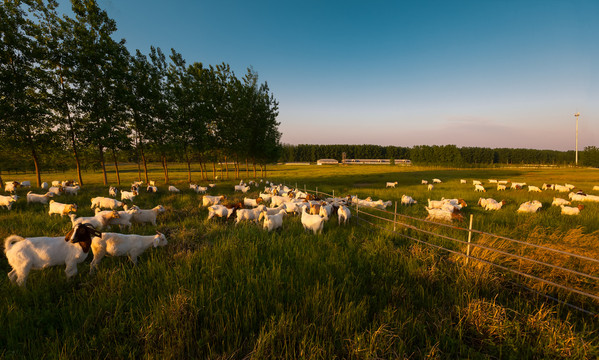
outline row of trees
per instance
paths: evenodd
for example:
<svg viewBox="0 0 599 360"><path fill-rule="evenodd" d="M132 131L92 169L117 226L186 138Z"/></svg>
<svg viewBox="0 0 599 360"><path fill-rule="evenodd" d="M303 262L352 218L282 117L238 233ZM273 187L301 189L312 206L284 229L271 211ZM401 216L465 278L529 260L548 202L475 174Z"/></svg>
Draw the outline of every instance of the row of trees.
<svg viewBox="0 0 599 360"><path fill-rule="evenodd" d="M0 6L0 110L1 116L0 137L7 141L0 149L5 154L29 154L35 168L38 186L41 182L40 167L45 156L56 162L55 152L71 151L81 184L82 155L91 156L101 165L106 185L107 179L105 162L111 159L114 163L119 184L118 158L125 154L137 153L144 168L146 182L148 154L158 154L164 170L165 183L169 181L168 161L174 157L183 159L187 162L188 177L191 182L191 163L195 160L199 163L202 179L207 177L207 163L212 162L214 175L216 161L233 162L238 178L241 160L253 163L255 177L256 165L274 161L279 158L280 138L277 120L278 104L266 83L259 83L257 74L250 67L242 78L238 78L227 64L204 66L200 61L189 64L173 48L168 57L158 48L152 47L147 55L138 51L131 55L125 45L125 40L116 41L111 37L117 28L115 22L98 5L95 0L71 0L74 17L58 14L56 0L4 0Z"/></svg>
<svg viewBox="0 0 599 360"><path fill-rule="evenodd" d="M307 161L315 162L319 159L331 158L341 161L343 152L349 160L350 158L410 159L414 164L431 165L470 166L501 164L534 164L563 165L574 164L575 156L574 151L565 151L503 148L458 147L454 145L436 146L419 145L411 148L407 147L369 145L315 145L303 144L301 145L283 145L280 161L287 162ZM595 147L587 147L581 152L580 161L581 165L599 167L599 150Z"/></svg>

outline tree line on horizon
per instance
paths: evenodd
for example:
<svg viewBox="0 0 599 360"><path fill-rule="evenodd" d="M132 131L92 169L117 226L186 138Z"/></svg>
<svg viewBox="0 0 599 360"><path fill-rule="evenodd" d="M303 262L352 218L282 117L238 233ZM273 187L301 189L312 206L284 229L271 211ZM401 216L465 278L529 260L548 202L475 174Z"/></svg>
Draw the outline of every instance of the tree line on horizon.
<svg viewBox="0 0 599 360"><path fill-rule="evenodd" d="M294 145L284 144L282 148L280 162L315 162L320 159L334 159L341 161L344 152L347 159L390 159L394 160L407 159L417 165L477 166L482 166L498 164L506 164L571 165L575 164L575 151L544 150L517 148L458 147L454 145L421 145L410 147L367 145L328 145L306 144ZM583 166L599 167L599 148L588 145L583 151L579 152L579 164Z"/></svg>
<svg viewBox="0 0 599 360"><path fill-rule="evenodd" d="M239 178L240 162L245 161L249 177L249 163L253 164L255 177L257 163L265 171L265 164L278 160L281 134L278 129L278 103L266 82L260 83L256 72L250 66L242 78L238 78L227 63L206 66L200 62L189 63L173 48L167 57L160 48L151 47L147 55L138 50L132 55L126 47L124 39L117 41L112 37L117 28L116 22L93 0L70 0L74 17L59 14L57 0L4 0L0 6L0 170L34 169L40 186L42 170L76 168L79 183L84 184L80 170L90 167L102 169L104 184L107 184L106 162L111 160L115 166L117 180L120 184L118 161L136 161L148 179L147 162L159 161L163 166L165 182L169 183L168 162L173 159L185 161L191 182L191 162L198 162L202 179L207 179L207 165L212 161L214 177L217 162L234 163L235 176Z"/></svg>

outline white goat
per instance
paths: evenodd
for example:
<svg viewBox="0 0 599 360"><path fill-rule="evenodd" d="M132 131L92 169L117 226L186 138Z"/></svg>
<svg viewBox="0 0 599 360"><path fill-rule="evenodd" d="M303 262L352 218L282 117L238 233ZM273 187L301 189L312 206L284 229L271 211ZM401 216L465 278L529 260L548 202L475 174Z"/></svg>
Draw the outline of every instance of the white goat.
<svg viewBox="0 0 599 360"><path fill-rule="evenodd" d="M172 185L171 185L168 187L168 191L171 192L176 193L180 193L180 190L174 186Z"/></svg>
<svg viewBox="0 0 599 360"><path fill-rule="evenodd" d="M76 225L66 236L52 237L38 237L24 238L17 235L13 235L6 238L4 244L5 248L4 251L12 269L8 274L10 281L19 285L24 286L30 270L39 270L46 267L64 264L67 278L74 276L77 272L77 264L86 259L92 242L92 237L102 235L90 226L82 225Z"/></svg>
<svg viewBox="0 0 599 360"><path fill-rule="evenodd" d="M333 212L333 206L329 204L322 204L319 211L319 216L323 217L326 220L324 221L328 221Z"/></svg>
<svg viewBox="0 0 599 360"><path fill-rule="evenodd" d="M463 179L460 179L460 184L467 184L467 180Z"/></svg>
<svg viewBox="0 0 599 360"><path fill-rule="evenodd" d="M571 202L565 199L559 198L554 197L553 199L552 206L570 205L571 205Z"/></svg>
<svg viewBox="0 0 599 360"><path fill-rule="evenodd" d="M226 206L222 205L213 205L208 207L208 220L212 219L215 215L216 216L223 218L229 218L234 212L234 208L227 208Z"/></svg>
<svg viewBox="0 0 599 360"><path fill-rule="evenodd" d="M478 185L482 185L482 182L478 180L473 180L472 183L474 186Z"/></svg>
<svg viewBox="0 0 599 360"><path fill-rule="evenodd" d="M411 197L404 194L403 193L401 200L401 204L404 205L410 205L415 204L418 202Z"/></svg>
<svg viewBox="0 0 599 360"><path fill-rule="evenodd" d="M527 182L512 182L510 188L513 189L521 189L528 184L525 183Z"/></svg>
<svg viewBox="0 0 599 360"><path fill-rule="evenodd" d="M581 210L584 209L584 206L580 204L576 207L571 207L563 205L560 205L561 209L561 214L564 215L579 215Z"/></svg>
<svg viewBox="0 0 599 360"><path fill-rule="evenodd" d="M248 198L244 198L243 202L244 206L248 207L252 207L252 208L256 207L263 202L263 199L259 197L260 198L254 199Z"/></svg>
<svg viewBox="0 0 599 360"><path fill-rule="evenodd" d="M489 184L490 183L494 183L497 184L498 182L498 180L494 179L488 179Z"/></svg>
<svg viewBox="0 0 599 360"><path fill-rule="evenodd" d="M130 192L130 191L121 190L121 200L127 200L134 201L135 198L138 194L138 192L134 190Z"/></svg>
<svg viewBox="0 0 599 360"><path fill-rule="evenodd" d="M503 201L492 203L487 203L484 208L484 209L488 211L495 210L499 210L503 207L502 206L506 204L506 202L505 200L501 200Z"/></svg>
<svg viewBox="0 0 599 360"><path fill-rule="evenodd" d="M45 190L47 190L49 188L49 184L47 182L43 182L41 185L41 188Z"/></svg>
<svg viewBox="0 0 599 360"><path fill-rule="evenodd" d="M103 211L96 213L96 215L92 217L81 217L77 218L75 214L70 214L69 216L71 220L73 227L80 224L87 224L93 226L95 229L100 230L107 225L110 219L117 218L119 217L119 213L114 210L110 211Z"/></svg>
<svg viewBox="0 0 599 360"><path fill-rule="evenodd" d="M99 208L100 209L110 209L114 210L118 208L123 206L123 202L119 201L115 199L103 197L96 197L91 199L91 209Z"/></svg>
<svg viewBox="0 0 599 360"><path fill-rule="evenodd" d="M432 209L428 207L425 207L428 213L427 220L440 221L445 221L450 222L455 219L459 220L463 220L463 216L457 210L449 211L445 209Z"/></svg>
<svg viewBox="0 0 599 360"><path fill-rule="evenodd" d="M428 183L428 181L426 180L421 180L421 184L427 185Z"/></svg>
<svg viewBox="0 0 599 360"><path fill-rule="evenodd" d="M395 182L386 182L386 186L387 188L390 187L395 188L395 187L398 183L397 181Z"/></svg>
<svg viewBox="0 0 599 360"><path fill-rule="evenodd" d="M5 192L13 193L17 190L15 189L21 184L15 181L10 181L5 183Z"/></svg>
<svg viewBox="0 0 599 360"><path fill-rule="evenodd" d="M307 208L304 208L302 212L301 218L301 222L305 230L312 230L315 235L322 232L324 225L325 219L317 215L311 215L307 213Z"/></svg>
<svg viewBox="0 0 599 360"><path fill-rule="evenodd" d="M351 212L349 208L343 205L341 205L338 210L338 224L341 224L342 220L344 225L348 223L347 222L351 217Z"/></svg>
<svg viewBox="0 0 599 360"><path fill-rule="evenodd" d="M542 207L542 203L536 200L532 200L534 201L529 201L521 204L517 211L517 212L521 213L524 212L533 213L537 212L538 209Z"/></svg>
<svg viewBox="0 0 599 360"><path fill-rule="evenodd" d="M428 184L427 186L427 190L430 191L432 191L434 187L434 185L432 184Z"/></svg>
<svg viewBox="0 0 599 360"><path fill-rule="evenodd" d="M70 195L77 195L79 190L80 190L80 186L65 186L64 189L64 193Z"/></svg>
<svg viewBox="0 0 599 360"><path fill-rule="evenodd" d="M114 256L128 256L134 264L137 264L137 257L150 247L157 247L167 245L167 240L164 234L157 232L157 234L146 236L134 234L123 234L106 232L92 239L91 246L94 257L90 265L90 273L95 272L100 261L107 254Z"/></svg>
<svg viewBox="0 0 599 360"><path fill-rule="evenodd" d="M498 184L497 187L497 191L505 191L506 189L506 185L502 184Z"/></svg>
<svg viewBox="0 0 599 360"><path fill-rule="evenodd" d="M247 220L252 221L252 220L257 223L259 222L259 218L260 214L263 210L266 207L263 205L259 205L259 206L253 209L238 209L236 212L236 221L235 225L237 225L243 220Z"/></svg>
<svg viewBox="0 0 599 360"><path fill-rule="evenodd" d="M486 192L485 188L481 185L477 185L479 184L475 185L475 190L473 191L478 192Z"/></svg>
<svg viewBox="0 0 599 360"><path fill-rule="evenodd" d="M216 196L204 195L202 198L202 206L207 207L213 205L221 204L219 203L222 201L224 201L225 197L224 195Z"/></svg>
<svg viewBox="0 0 599 360"><path fill-rule="evenodd" d="M599 191L599 185L594 185L596 186L593 186L592 190L595 191Z"/></svg>
<svg viewBox="0 0 599 360"><path fill-rule="evenodd" d="M542 191L539 187L530 185L528 187L528 192L542 192Z"/></svg>
<svg viewBox="0 0 599 360"><path fill-rule="evenodd" d="M130 208L136 208L139 212L134 213L132 219L131 218L132 223L144 224L145 223L150 223L154 226L156 226L156 221L158 214L165 212L165 208L161 205L159 205L151 209L140 209L135 205ZM124 208L126 210L130 209L125 205Z"/></svg>
<svg viewBox="0 0 599 360"><path fill-rule="evenodd" d="M48 191L53 193L57 196L63 195L61 194L64 193L64 190L62 186L53 186L49 188Z"/></svg>
<svg viewBox="0 0 599 360"><path fill-rule="evenodd" d="M16 203L15 195L11 195L13 196L0 196L0 205L1 207L5 207L8 209L6 210L11 210L14 203Z"/></svg>
<svg viewBox="0 0 599 360"><path fill-rule="evenodd" d="M156 193L158 192L158 188L156 186L152 185L148 185L146 189L146 192L151 193Z"/></svg>
<svg viewBox="0 0 599 360"><path fill-rule="evenodd" d="M134 215L140 213L140 209L136 206L123 211L118 211L118 218L113 218L109 220L107 225L118 225L122 231L125 227L130 230L132 226L132 222ZM98 208L95 212L99 212Z"/></svg>
<svg viewBox="0 0 599 360"><path fill-rule="evenodd" d="M115 199L118 193L118 189L115 187L110 186L109 189L109 196L115 197Z"/></svg>
<svg viewBox="0 0 599 360"><path fill-rule="evenodd" d="M49 205L49 211L48 213L51 217L52 214L58 214L62 216L67 216L71 212L76 212L77 210L77 205L75 204L69 204L59 203L53 200L50 200Z"/></svg>
<svg viewBox="0 0 599 360"><path fill-rule="evenodd" d="M436 178L435 177L432 181L434 182L432 183L442 183L442 181L440 179Z"/></svg>
<svg viewBox="0 0 599 360"><path fill-rule="evenodd" d="M250 189L250 187L249 186L239 185L235 185L234 187L234 191L241 191L243 193L247 193Z"/></svg>
<svg viewBox="0 0 599 360"><path fill-rule="evenodd" d="M567 187L562 185L556 184L555 183L554 189L555 191L560 192L568 192L571 190Z"/></svg>
<svg viewBox="0 0 599 360"><path fill-rule="evenodd" d="M282 228L283 221L283 217L284 217L288 214L284 211L282 209L279 213L272 215L268 215L265 211L261 212L260 217L260 218L264 218L263 227L263 228L268 230L268 232L270 232L275 229Z"/></svg>
<svg viewBox="0 0 599 360"><path fill-rule="evenodd" d="M497 201L491 198L479 198L478 203L481 207L485 208L487 204L496 204L497 202Z"/></svg>

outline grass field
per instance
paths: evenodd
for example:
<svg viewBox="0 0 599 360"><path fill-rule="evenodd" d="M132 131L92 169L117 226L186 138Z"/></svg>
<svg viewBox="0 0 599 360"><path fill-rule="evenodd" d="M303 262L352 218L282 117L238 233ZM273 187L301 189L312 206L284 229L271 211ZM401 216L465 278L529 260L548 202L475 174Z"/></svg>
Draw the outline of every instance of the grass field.
<svg viewBox="0 0 599 360"><path fill-rule="evenodd" d="M136 357L159 358L505 358L597 358L599 354L599 322L585 314L542 302L524 291L519 297L506 283L502 275L485 266L464 266L464 262L443 252L367 228L327 223L323 234L315 236L304 232L298 218L287 218L282 231L269 234L251 223L235 227L222 221L206 221L207 211L198 207L200 197L187 189L184 165L171 167L171 182L184 191L180 194L168 194L163 183L158 194L141 194L134 202L144 209L162 203L168 210L159 217L158 227L134 227L133 233L152 234L157 230L166 234L170 244L163 248L152 249L142 255L136 267L127 258L104 258L96 274L89 276L89 260L79 265L79 275L67 281L62 266L31 272L25 290L9 284L7 276L0 276L0 324L0 356L8 358L115 358ZM480 194L474 193L470 179L509 179L539 186L543 183L571 183L587 191L599 183L596 169L486 169L482 170L377 166L336 167L320 166L279 166L269 169L269 180L322 191L399 201L402 194L412 195L420 205L398 208L401 213L422 217L427 215L422 205L427 198L460 197L469 202L464 214L474 214L474 228L547 245L599 258L599 204L587 204L580 217L562 217L558 208L550 208L553 192L533 195L524 191L488 192L485 196L510 201L499 213L487 213L475 205ZM71 229L69 219L49 218L46 206L28 206L22 198L10 213L0 208L0 239L14 233L24 236L61 235ZM108 193L99 173L84 173L85 186L78 196L68 199L80 205L79 216L90 216L89 198ZM543 209L537 214L517 215L515 211L520 202L532 199L543 201ZM219 182L213 193L232 195L232 179ZM122 175L124 187L137 179L137 169L129 166ZM444 181L428 193L419 180L436 177ZM75 178L74 173L44 175L44 181ZM33 174L15 176L3 175L4 180L33 180ZM161 169L152 165L150 179L161 180ZM10 268L4 256L0 257L0 272L8 273ZM398 181L397 189L384 189L386 181ZM469 179L469 185L459 185L459 178Z"/></svg>

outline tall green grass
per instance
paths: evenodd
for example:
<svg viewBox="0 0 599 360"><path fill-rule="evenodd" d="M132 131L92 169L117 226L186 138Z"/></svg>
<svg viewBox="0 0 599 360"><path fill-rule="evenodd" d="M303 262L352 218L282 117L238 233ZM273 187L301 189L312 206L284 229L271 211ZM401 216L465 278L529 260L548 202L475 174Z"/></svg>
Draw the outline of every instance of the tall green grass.
<svg viewBox="0 0 599 360"><path fill-rule="evenodd" d="M156 230L166 233L170 244L163 248L151 249L141 256L136 267L126 258L103 258L95 275L89 275L89 260L79 265L79 274L68 281L62 267L31 272L25 290L9 284L7 276L0 276L0 356L8 358L256 358L593 358L599 356L596 320L506 289L505 278L490 268L470 265L429 247L360 226L339 227L334 220L327 223L322 236L304 232L298 217L286 218L283 230L269 234L253 224L233 225L221 220L206 221L207 211L198 207L200 196L186 189L184 172L170 171L182 194L168 194L163 184L158 194L142 193L134 203L145 209L162 203L168 211L160 215L158 227L134 226L133 233L151 234ZM396 199L402 192L419 191L423 171L390 171L391 167L339 168L294 168L276 167L269 178L328 191ZM14 232L24 236L63 234L71 227L67 218L50 218L44 205L27 206L21 200L13 211L0 210L0 239ZM96 173L77 197L61 197L59 201L79 203L79 215L90 215L89 198L108 193ZM232 180L219 183L215 192L233 196ZM506 214L499 229L510 230L516 218ZM398 189L383 189L385 181L399 180ZM5 257L0 257L0 273L10 269ZM419 208L400 208L406 213L422 215ZM459 189L447 180L447 195ZM135 172L124 176L128 183L138 176ZM420 201L427 193L412 193ZM555 224L554 228L566 228L568 224Z"/></svg>

